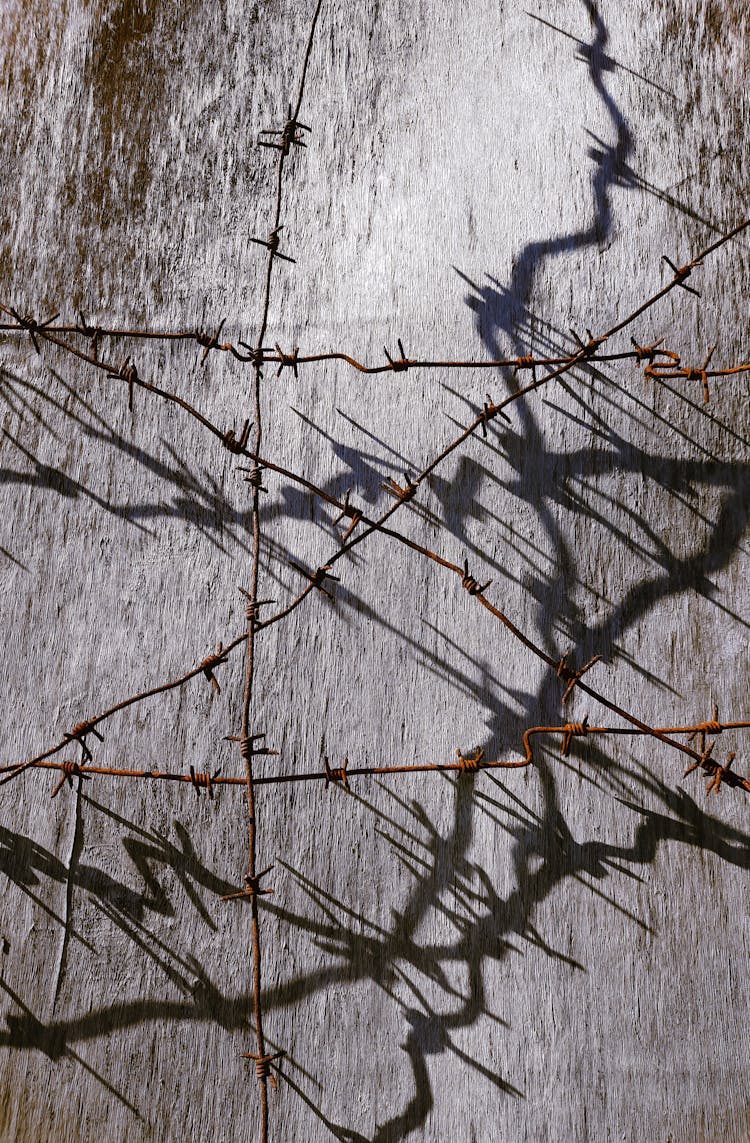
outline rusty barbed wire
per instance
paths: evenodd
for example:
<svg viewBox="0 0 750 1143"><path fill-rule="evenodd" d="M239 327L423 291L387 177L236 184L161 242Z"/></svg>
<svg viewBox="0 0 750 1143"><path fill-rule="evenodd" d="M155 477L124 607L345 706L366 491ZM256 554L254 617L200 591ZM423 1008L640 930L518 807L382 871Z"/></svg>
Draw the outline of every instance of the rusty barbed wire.
<svg viewBox="0 0 750 1143"><path fill-rule="evenodd" d="M701 381L705 403L710 399L708 379L750 371L750 363L721 370L709 370L715 346L700 367L683 366L679 355L657 343L619 353L603 354L600 349L616 334L676 287L698 294L686 281L704 258L747 226L745 222L681 267L664 257L674 276L670 282L620 323L596 337L589 329L585 340L571 330L577 349L558 358L524 356L503 360L419 360L408 358L399 337L397 358L384 347L386 364L368 365L341 351L301 356L297 346L288 354L276 343L273 351L264 346L269 313L272 270L276 259L293 264L296 259L280 251L283 168L294 148L306 146L302 133L311 131L299 118L314 33L323 0L318 0L308 41L296 107L290 106L284 127L260 131L258 145L277 151L277 188L274 224L266 239L250 238L268 251L260 328L256 343L221 341L225 318L212 334L205 331L122 330L88 325L82 315L75 325L55 324L59 313L42 321L2 303L0 310L14 320L0 324L0 331L28 335L36 353L48 341L128 386L128 406L132 412L136 388L177 405L210 431L229 453L255 461L247 477L252 493L253 549L249 590L245 591L247 629L242 635L217 649L180 678L125 699L94 718L77 723L56 746L17 766L0 766L1 784L33 767L61 772L51 797L76 778L89 781L93 775L178 782L213 801L216 788L237 785L246 789L248 812L248 868L243 889L222 898L228 901L248 898L252 911L253 1009L258 1051L241 1055L254 1061L261 1094L261 1140L268 1140L268 1083L277 1084L269 1066L284 1053L266 1053L261 1004L261 954L257 898L274 891L260 886L271 866L257 873L255 788L260 785L324 780L326 788L339 784L347 791L354 776L451 772L473 776L485 769L528 767L533 761L533 735L559 735L561 757L568 757L575 739L598 735L650 735L691 757L686 776L700 768L709 779L707 793L719 793L722 785L750 790L750 781L732 769L735 753L730 751L723 765L711 756L716 742L706 743L707 736L750 726L748 722L720 723L716 707L713 719L689 726L652 727L600 695L582 679L600 658L596 655L578 669L568 664L569 651L556 661L526 636L484 596L492 581L482 584L469 572L468 559L457 565L387 526L387 521L404 504L413 500L428 475L479 428L486 437L489 424L511 404L578 366L590 367L597 362L633 360L648 378ZM324 755L324 770L256 776L252 758L277 751L257 745L266 735L250 732L255 668L255 638L261 631L287 617L316 588L331 599L325 586L335 562L376 531L390 536L458 575L465 591L505 625L509 632L555 671L565 688L560 701L564 705L575 689L588 694L633 725L626 727L589 726L588 719L556 726L533 726L523 733L524 756L516 760L488 760L482 748L466 754L456 749L457 762L398 766L352 767L345 756L341 765L331 765ZM297 380L302 366L337 359L364 374L404 373L417 368L530 370L532 382L498 403L489 394L477 418L416 476L405 473L403 486L390 476L382 487L395 501L379 519L371 519L349 502L349 491L342 502L300 475L262 458L261 381L265 364L277 364L277 376L288 368ZM181 773L106 768L95 765L89 738L104 739L97 728L109 717L133 704L180 686L200 674L219 692L216 668L226 665L228 654L243 644L247 652L240 735L225 736L237 745L246 769L245 777L222 776L222 769ZM265 621L259 620L260 607L273 601L258 600L261 537L258 506L263 470L267 468L299 483L341 513L333 526L347 519L349 523L334 557L311 573L289 560L290 566L308 580L307 585L286 607ZM202 366L212 352L228 352L237 360L252 366L254 374L254 421L246 417L240 430L216 426L185 399L144 380L130 354L117 363L101 361L99 345L104 337L197 342ZM52 757L75 743L81 749L81 760L52 761ZM64 339L70 335L88 338L91 350L86 353ZM688 734L687 745L674 741L672 734ZM254 448L247 448L254 427ZM542 367L550 372L538 379Z"/></svg>
<svg viewBox="0 0 750 1143"><path fill-rule="evenodd" d="M532 738L537 736L560 735L560 756L568 758L574 738L632 736L639 737L656 736L673 745L675 740L665 737L677 734L687 736L688 743L701 736L700 751L688 751L694 759L684 772L684 778L700 767L711 779L706 792L718 792L721 784L750 791L750 779L731 768L737 753L729 751L725 765L712 757L714 743L705 744L705 735L750 729L750 720L721 722L714 720L690 724L640 728L590 725L586 716L580 722L528 727L522 737L524 755L519 759L489 760L481 748L465 756L460 749L455 750L458 762L352 766L347 756L340 766L331 766L328 756L324 756L322 770L281 772L254 777L254 786L324 781L326 787L338 784L349 790L350 778L392 775L431 774L448 772L477 773L482 770L526 768L534 762ZM194 788L199 796L203 788L213 800L213 788L225 786L246 788L246 777L223 775L221 768L213 773L196 773L193 767L186 773L157 770L98 766L92 762L54 761L45 760L37 763L37 769L60 771L62 776L50 793L55 798L65 782L76 776L89 779L94 776L177 783ZM252 748L252 755L278 755L278 750ZM247 889L223 898L228 900L250 895ZM270 871L270 867L257 876L257 880ZM0 773L6 772L10 767L0 766Z"/></svg>

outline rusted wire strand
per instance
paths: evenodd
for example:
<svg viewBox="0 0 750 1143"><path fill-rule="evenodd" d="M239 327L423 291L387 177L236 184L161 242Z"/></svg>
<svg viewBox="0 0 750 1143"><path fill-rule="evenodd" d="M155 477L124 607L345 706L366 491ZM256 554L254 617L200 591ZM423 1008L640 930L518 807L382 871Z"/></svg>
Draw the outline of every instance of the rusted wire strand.
<svg viewBox="0 0 750 1143"><path fill-rule="evenodd" d="M246 886L250 892L252 939L253 1014L256 1032L256 1077L260 1086L261 1114L261 1143L268 1143L268 1079L275 1085L269 1066L274 1057L267 1054L263 1027L261 946L258 902L260 877L256 868L257 830L252 741L250 726L255 676L255 638L261 625L256 618L260 572L261 537L259 502L262 486L259 478L251 481L253 546L248 597L246 648L246 669L241 722L240 753L245 765L248 823L248 866ZM278 254L278 239L281 223L284 167L292 147L303 143L299 130L308 130L299 121L309 62L323 0L318 0L309 32L295 106L290 109L287 122L279 134L279 142L269 144L276 148L277 158L276 194L273 224L267 246L266 276L256 348L250 352L254 373L253 396L254 431L254 455L260 456L263 435L261 393L263 346L268 322L273 267ZM265 130L266 145L275 132ZM239 445L244 448L245 440L240 438Z"/></svg>
<svg viewBox="0 0 750 1143"><path fill-rule="evenodd" d="M713 720L698 723L647 728L590 725L586 719L555 726L532 726L523 735L524 754L520 759L488 760L481 750L467 757L457 750L457 762L352 767L346 758L341 767L332 767L326 757L323 770L284 772L254 777L253 786L323 781L326 785L339 784L348 788L350 778L389 775L427 774L456 771L475 773L481 770L525 768L534 762L533 736L560 735L562 757L568 756L574 738L627 736L632 737L659 736L669 745L675 742L665 736L687 735L689 740L698 735L703 735L701 748L685 775L699 768L714 779L718 774L725 785L750 791L750 780L730 768L734 753L725 767L713 759L711 745L706 749L705 734L717 735L723 732L750 729L750 720L720 722ZM63 775L50 796L56 796L64 781L72 775L174 782L195 788L197 793L205 788L210 798L214 787L246 787L246 776L222 776L220 769L213 774L197 774L191 766L189 774L152 769L120 768L97 766L93 762L45 761L37 763L37 768L60 771ZM276 752L253 750L254 754ZM9 767L0 767L0 773L7 771ZM247 890L235 896L250 895Z"/></svg>

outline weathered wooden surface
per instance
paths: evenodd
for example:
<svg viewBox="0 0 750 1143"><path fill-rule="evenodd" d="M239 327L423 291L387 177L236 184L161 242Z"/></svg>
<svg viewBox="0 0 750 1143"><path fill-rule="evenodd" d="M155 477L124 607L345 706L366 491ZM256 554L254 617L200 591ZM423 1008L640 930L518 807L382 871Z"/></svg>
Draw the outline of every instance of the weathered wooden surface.
<svg viewBox="0 0 750 1143"><path fill-rule="evenodd" d="M259 864L276 863L262 918L268 1042L288 1052L271 1110L273 1140L747 1139L750 1127L746 1022L748 802L736 793L706 800L695 774L681 784L681 759L646 743L578 744L564 766L552 741L534 769L498 778L356 781L352 795L319 786L259 790ZM285 180L284 239L298 261L275 272L269 341L378 359L402 337L409 356L480 356L570 347L569 327L601 329L665 281L661 253L679 261L746 214L747 18L744 5L694 0L600 4L597 29L585 2L562 0L535 13L592 47L587 50L511 3L323 3L302 118L315 129ZM2 299L37 313L183 328L227 318L227 334L253 339L265 260L248 238L268 232L274 160L253 144L258 129L281 124L298 75L313 6L301 3L28 5L2 4ZM245 873L246 814L239 790L196 800L192 790L95 780L50 801L51 775L30 772L0 790L2 1139L254 1139L258 1096L249 1064L249 910L219 902ZM495 583L489 595L552 653L602 654L595 684L652 723L688 722L710 716L748 718L746 533L750 486L746 382L727 382L704 409L699 384L655 387L630 364L550 386L444 465L398 526ZM2 761L21 760L118 698L186 670L241 627L249 547L248 491L230 456L177 411L137 392L133 416L122 389L59 352L11 337L1 339L2 614L6 670ZM317 768L323 754L354 764L449 760L456 747L512 757L528 724L560 721L560 685L438 568L377 535L343 563L334 606L317 594L261 641L256 724L283 753L262 767ZM369 507L386 503L381 481L424 463L509 379L480 373L411 373L372 379L337 365L266 377L267 454ZM234 768L243 656L221 669L221 696L202 681L112 719L96 760L180 769ZM738 240L700 271L701 302L679 290L632 329L641 342L663 336L693 364L715 340L722 365L747 355L748 244ZM300 587L287 557L315 567L337 548L331 513L268 473L262 596L284 601ZM215 353L201 370L196 349L137 346L137 366L230 427L249 411L250 371ZM566 713L602 717L578 695Z"/></svg>

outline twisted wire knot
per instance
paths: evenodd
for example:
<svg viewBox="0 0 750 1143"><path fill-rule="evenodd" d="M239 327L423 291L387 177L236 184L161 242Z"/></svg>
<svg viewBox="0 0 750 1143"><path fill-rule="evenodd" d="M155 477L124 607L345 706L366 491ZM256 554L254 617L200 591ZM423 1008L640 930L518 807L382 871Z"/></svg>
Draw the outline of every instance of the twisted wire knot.
<svg viewBox="0 0 750 1143"><path fill-rule="evenodd" d="M730 769L736 756L734 752L729 752L726 763L723 767L717 763L713 776L706 789L707 794L720 792L722 781L727 779L730 774Z"/></svg>
<svg viewBox="0 0 750 1143"><path fill-rule="evenodd" d="M348 518L350 523L346 531L339 542L344 546L363 517L363 512L349 504L349 500L351 489L347 489L342 504L340 513L333 521L333 527L336 527L343 519Z"/></svg>
<svg viewBox="0 0 750 1143"><path fill-rule="evenodd" d="M132 362L130 357L126 357L122 362L117 372L118 377L127 383L129 392L128 395L128 403L129 411L133 412L133 399L134 387L139 381L138 373L136 367Z"/></svg>
<svg viewBox="0 0 750 1143"><path fill-rule="evenodd" d="M199 665L199 670L202 670L207 680L211 683L218 693L220 693L221 688L213 672L217 666L225 664L228 656L224 651L220 642L217 652L206 657Z"/></svg>
<svg viewBox="0 0 750 1143"><path fill-rule="evenodd" d="M658 348L664 343L664 338L659 339L651 345L647 346L641 346L634 337L631 337L631 343L634 348L636 356L636 362L639 366L641 362L646 361L653 366L657 356L661 356L669 358L675 364L679 363L679 355L670 351Z"/></svg>
<svg viewBox="0 0 750 1143"><path fill-rule="evenodd" d="M384 352L388 361L390 369L394 372L406 372L412 362L406 358L401 339L397 339L397 343L401 357L397 359L392 358L385 346Z"/></svg>
<svg viewBox="0 0 750 1143"><path fill-rule="evenodd" d="M588 735L588 715L582 721L578 723L570 722L566 723L563 729L563 733L561 747L561 755L566 758L569 754L573 737L582 737Z"/></svg>
<svg viewBox="0 0 750 1143"><path fill-rule="evenodd" d="M247 470L248 475L244 478L245 482L249 483L254 490L267 492L267 489L263 486L262 481L263 467L259 464L255 464L253 467Z"/></svg>
<svg viewBox="0 0 750 1143"><path fill-rule="evenodd" d="M459 748L455 751L459 761L458 770L462 773L476 773L483 768L485 753L484 749L479 747L473 755L464 756Z"/></svg>
<svg viewBox="0 0 750 1143"><path fill-rule="evenodd" d="M249 352L245 355L240 354L234 349L233 354L241 361L251 363L262 378L262 367L266 359L265 356L266 349L261 346L252 346L242 340L238 343Z"/></svg>
<svg viewBox="0 0 750 1143"><path fill-rule="evenodd" d="M241 585L238 589L247 602L245 612L248 623L255 623L258 621L261 607L275 602L275 600L258 600L253 598Z"/></svg>
<svg viewBox="0 0 750 1143"><path fill-rule="evenodd" d="M227 430L221 438L223 446L229 451L234 454L240 454L245 452L249 437L251 423L249 419L245 419L239 438L236 435L233 427Z"/></svg>
<svg viewBox="0 0 750 1143"><path fill-rule="evenodd" d="M292 146L306 147L306 143L298 132L303 131L310 132L312 128L300 122L293 114L291 105L289 105L287 119L282 129L269 129L260 131L258 135L258 145L279 150L284 156L288 155ZM264 139L263 136L275 136L279 137L279 142Z"/></svg>
<svg viewBox="0 0 750 1143"><path fill-rule="evenodd" d="M77 741L81 747L83 761L87 761L92 759L91 751L86 742L86 736L92 732L100 742L103 742L103 737L96 728L96 720L78 722L69 732L64 733L63 737L65 741Z"/></svg>
<svg viewBox="0 0 750 1143"><path fill-rule="evenodd" d="M514 367L514 376L521 370L528 369L534 371L536 363L534 358L531 354L524 356L517 357Z"/></svg>
<svg viewBox="0 0 750 1143"><path fill-rule="evenodd" d="M240 891L222 896L221 900L225 901L258 896L265 895L273 895L273 889L263 889L260 885L261 879L264 877L273 869L272 865L255 875L247 874L244 878L244 888Z"/></svg>
<svg viewBox="0 0 750 1143"><path fill-rule="evenodd" d="M561 700L562 706L566 703L573 691L575 686L586 672L600 659L600 655L595 655L577 671L571 668L568 663L568 651L561 658L557 666L556 674L562 680L567 683L566 689Z"/></svg>
<svg viewBox="0 0 750 1143"><path fill-rule="evenodd" d="M484 584L480 584L469 572L468 567L468 559L464 559L464 571L462 577L462 584L470 596L482 594L491 584L492 580L488 581Z"/></svg>
<svg viewBox="0 0 750 1143"><path fill-rule="evenodd" d="M274 1061L284 1056L284 1052L280 1051L274 1054L242 1053L243 1058L249 1059L255 1061L255 1075L259 1082L265 1082L267 1079L276 1090L277 1086L277 1081L275 1076L271 1073L270 1066Z"/></svg>
<svg viewBox="0 0 750 1143"><path fill-rule="evenodd" d="M291 368L295 378L298 379L298 366L299 348L297 345L291 353L286 353L281 349L280 345L276 342L275 347L279 360L279 367L277 371L277 378L281 373L285 367Z"/></svg>
<svg viewBox="0 0 750 1143"><path fill-rule="evenodd" d="M666 255L662 255L662 260L666 262L674 274L674 283L682 288L698 297L702 295L692 287L685 284L685 280L689 277L693 269L702 264L700 260L695 260L681 267L677 267Z"/></svg>
<svg viewBox="0 0 750 1143"><path fill-rule="evenodd" d="M190 765L190 781L198 797L202 788L207 790L208 796L210 800L214 800L213 784L222 772L220 767L213 775L208 772L204 773L195 771L194 767Z"/></svg>
<svg viewBox="0 0 750 1143"><path fill-rule="evenodd" d="M199 364L203 366L211 350L224 348L219 341L226 319L222 318L217 328L216 332L212 335L203 330L197 329L195 333L195 338L199 345L203 347L203 353Z"/></svg>
<svg viewBox="0 0 750 1143"><path fill-rule="evenodd" d="M693 742L698 736L700 753L706 752L706 734L712 734L717 735L723 733L723 727L719 719L718 704L714 704L712 719L699 724L690 732L687 738L688 745Z"/></svg>
<svg viewBox="0 0 750 1143"><path fill-rule="evenodd" d="M268 249L272 257L276 257L289 262L294 263L295 259L285 254L279 253L280 233L284 225L280 225L272 230L266 240L251 237L250 241Z"/></svg>
<svg viewBox="0 0 750 1143"><path fill-rule="evenodd" d="M41 322L37 321L31 314L22 314L9 306L7 310L22 329L29 333L33 345L36 352L40 353L39 345L36 338L36 334L43 335L46 328L54 322L59 315L58 311L51 317Z"/></svg>
<svg viewBox="0 0 750 1143"><path fill-rule="evenodd" d="M324 565L318 568L311 574L306 571L300 566L292 561L289 561L291 567L306 578L312 586L318 589L330 599L332 599L331 593L323 586L325 579L329 578L338 582L340 578L333 575L330 571L330 565Z"/></svg>
<svg viewBox="0 0 750 1143"><path fill-rule="evenodd" d="M415 495L418 488L418 482L413 482L407 472L404 472L405 485L402 488L391 476L381 486L384 490L402 503L410 501Z"/></svg>
<svg viewBox="0 0 750 1143"><path fill-rule="evenodd" d="M578 354L585 358L589 358L596 354L601 345L608 339L606 335L595 337L590 329L586 329L588 341L584 342L572 327L570 331L579 347Z"/></svg>
<svg viewBox="0 0 750 1143"><path fill-rule="evenodd" d="M51 792L51 797L55 798L66 782L72 787L72 783L73 776L77 776L83 780L90 780L90 775L83 772L78 762L72 761L64 761L61 765L61 776Z"/></svg>
<svg viewBox="0 0 750 1143"><path fill-rule="evenodd" d="M345 757L342 767L334 768L330 767L328 757L324 755L325 781L326 789L331 783L340 782L345 788L349 789L349 785L347 771L349 762L348 757Z"/></svg>
<svg viewBox="0 0 750 1143"><path fill-rule="evenodd" d="M98 339L101 332L100 328L96 326L92 326L88 324L81 310L78 310L78 321L76 325L76 331L82 335L89 338L91 342L91 353L95 360L98 358Z"/></svg>
<svg viewBox="0 0 750 1143"><path fill-rule="evenodd" d="M240 749L240 754L244 761L249 765L254 755L278 755L280 751L266 747L255 747L255 741L262 741L266 737L265 733L257 733L253 735L233 736L229 735L224 737L226 741L234 742L238 744Z"/></svg>

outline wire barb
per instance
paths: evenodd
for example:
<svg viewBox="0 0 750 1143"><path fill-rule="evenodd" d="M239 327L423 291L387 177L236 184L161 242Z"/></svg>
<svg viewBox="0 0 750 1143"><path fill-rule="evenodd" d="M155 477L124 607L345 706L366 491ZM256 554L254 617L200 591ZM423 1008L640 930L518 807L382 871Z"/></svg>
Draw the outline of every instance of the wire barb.
<svg viewBox="0 0 750 1143"><path fill-rule="evenodd" d="M68 732L63 735L64 741L69 742L76 741L81 747L83 761L89 761L93 758L91 751L86 742L86 736L93 733L100 742L104 741L103 737L96 728L97 720L83 721L77 724Z"/></svg>
<svg viewBox="0 0 750 1143"><path fill-rule="evenodd" d="M328 788L331 783L339 783L349 790L349 784L347 772L349 761L346 756L342 766L338 768L332 768L329 764L328 756L324 756L325 782L325 787Z"/></svg>
<svg viewBox="0 0 750 1143"><path fill-rule="evenodd" d="M222 901L236 900L274 894L274 890L260 887L261 880L273 869L273 865L271 865L254 876L249 874L244 877L244 889L221 897Z"/></svg>
<svg viewBox="0 0 750 1143"><path fill-rule="evenodd" d="M289 563L292 568L307 579L315 587L322 591L329 599L333 598L331 594L323 585L327 578L338 582L340 577L335 576L329 571L330 565L325 565L317 568L315 572L311 574L306 571L301 566L290 560Z"/></svg>
<svg viewBox="0 0 750 1143"><path fill-rule="evenodd" d="M291 104L288 108L288 116L284 126L281 130L275 129L266 129L259 132L257 141L259 146L279 150L284 156L288 155L292 146L306 147L306 143L299 133L300 131L311 132L312 128L302 123L293 115ZM279 141L273 141L273 137L265 140L263 136L278 137Z"/></svg>
<svg viewBox="0 0 750 1143"><path fill-rule="evenodd" d="M259 613L262 606L268 605L277 602L274 600L256 600L243 588L239 585L238 589L243 596L247 600L246 611L246 617L249 623L257 624L259 618Z"/></svg>
<svg viewBox="0 0 750 1143"><path fill-rule="evenodd" d="M136 367L132 362L130 357L126 357L122 362L117 372L117 376L127 383L128 387L128 407L130 412L133 413L133 401L134 387L139 381L138 373Z"/></svg>
<svg viewBox="0 0 750 1143"><path fill-rule="evenodd" d="M333 521L333 527L336 527L340 522L346 518L350 519L350 524L340 540L341 545L344 546L355 529L363 517L363 513L359 510L350 505L349 500L351 489L347 489L342 504L340 514Z"/></svg>
<svg viewBox="0 0 750 1143"><path fill-rule="evenodd" d="M257 244L266 248L270 251L272 258L278 258L295 264L296 259L280 252L278 248L280 243L280 231L284 228L283 225L279 225L271 231L267 239L263 240L255 237L250 238L251 243Z"/></svg>
<svg viewBox="0 0 750 1143"><path fill-rule="evenodd" d="M212 774L208 772L204 773L196 772L192 764L190 767L190 781L199 798L201 789L206 789L210 800L214 800L213 784L221 773L221 767Z"/></svg>
<svg viewBox="0 0 750 1143"><path fill-rule="evenodd" d="M84 780L90 780L91 776L86 774L79 763L72 761L64 761L61 767L61 775L59 780L51 791L51 798L55 798L66 782L72 787L73 783L72 779L74 775Z"/></svg>
<svg viewBox="0 0 750 1143"><path fill-rule="evenodd" d="M275 343L275 348L278 355L279 367L277 371L277 377L281 375L282 370L286 367L291 368L295 378L298 379L298 368L299 346L295 347L292 353L288 354L283 351L278 343Z"/></svg>
<svg viewBox="0 0 750 1143"><path fill-rule="evenodd" d="M561 702L563 706L566 704L576 685L587 671L599 661L601 656L597 654L590 659L583 667L576 671L571 668L568 663L568 658L570 651L563 654L557 666L557 676L567 684L566 689L562 697Z"/></svg>
<svg viewBox="0 0 750 1143"><path fill-rule="evenodd" d="M35 319L29 314L23 314L12 307L3 305L2 309L14 318L20 328L29 333L32 343L37 354L40 354L40 350L36 335L44 336L45 330L60 316L58 311L50 317L40 322Z"/></svg>
<svg viewBox="0 0 750 1143"><path fill-rule="evenodd" d="M219 642L217 652L206 657L199 665L199 670L202 670L208 682L210 682L217 692L221 692L220 686L214 674L215 668L226 663L228 656L228 652L224 651L222 644Z"/></svg>
<svg viewBox="0 0 750 1143"><path fill-rule="evenodd" d="M703 264L701 260L695 260L681 267L677 267L668 256L663 255L662 260L666 262L674 274L674 283L682 288L698 297L701 297L700 293L692 287L685 284L685 280L689 277L693 269Z"/></svg>
<svg viewBox="0 0 750 1143"><path fill-rule="evenodd" d="M563 735L561 745L561 755L566 758L569 754L573 737L583 737L588 735L588 714L580 723L566 723L563 729Z"/></svg>
<svg viewBox="0 0 750 1143"><path fill-rule="evenodd" d="M699 745L699 749L702 755L706 750L706 735L709 734L717 735L723 733L723 727L719 718L719 713L718 704L714 703L712 719L699 724L696 727L686 738L689 745L698 737Z"/></svg>
<svg viewBox="0 0 750 1143"><path fill-rule="evenodd" d="M412 499L416 493L419 485L419 480L412 481L408 472L403 473L405 483L403 487L400 485L391 477L381 484L381 487L392 496L402 503L406 503Z"/></svg>
<svg viewBox="0 0 750 1143"><path fill-rule="evenodd" d="M480 771L483 767L485 756L484 748L479 747L475 750L474 754L464 756L459 748L456 749L456 754L459 760L459 772L463 774L474 774Z"/></svg>
<svg viewBox="0 0 750 1143"><path fill-rule="evenodd" d="M233 454L238 455L245 452L248 444L251 425L250 419L245 419L239 438L236 437L234 427L227 430L221 438L222 443L227 450Z"/></svg>
<svg viewBox="0 0 750 1143"><path fill-rule="evenodd" d="M389 364L390 368L393 372L406 372L412 362L406 358L401 339L397 339L397 343L401 356L397 360L391 357L386 347L384 347L384 352Z"/></svg>
<svg viewBox="0 0 750 1143"><path fill-rule="evenodd" d="M271 1084L275 1091L278 1085L276 1077L271 1073L270 1066L277 1059L282 1058L285 1054L282 1050L274 1054L241 1053L241 1057L255 1061L255 1071L256 1077L260 1082L268 1080Z"/></svg>
<svg viewBox="0 0 750 1143"><path fill-rule="evenodd" d="M222 350L226 348L219 340L225 323L226 318L222 318L214 334L210 335L205 331L197 329L195 333L195 338L199 345L203 347L203 352L199 364L203 366L211 350L216 349Z"/></svg>
<svg viewBox="0 0 750 1143"><path fill-rule="evenodd" d="M464 569L462 577L462 585L470 596L481 595L493 583L492 579L484 584L480 584L469 572L468 567L468 559L465 559L463 565Z"/></svg>

